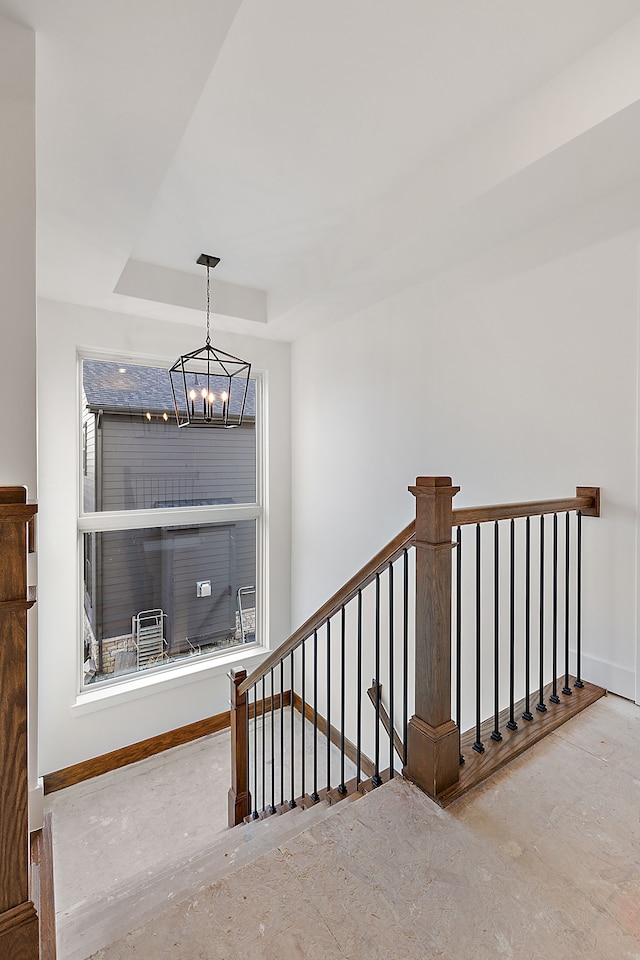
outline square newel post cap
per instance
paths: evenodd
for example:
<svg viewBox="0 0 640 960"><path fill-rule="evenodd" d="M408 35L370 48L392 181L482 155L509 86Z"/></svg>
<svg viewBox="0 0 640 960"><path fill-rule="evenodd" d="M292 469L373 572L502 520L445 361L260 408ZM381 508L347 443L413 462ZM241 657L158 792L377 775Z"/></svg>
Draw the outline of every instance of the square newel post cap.
<svg viewBox="0 0 640 960"><path fill-rule="evenodd" d="M429 496L440 495L448 495L452 497L456 495L460 488L459 486L453 486L451 477L441 476L433 476L431 477L417 477L415 486L409 486L408 490L415 496L425 495Z"/></svg>

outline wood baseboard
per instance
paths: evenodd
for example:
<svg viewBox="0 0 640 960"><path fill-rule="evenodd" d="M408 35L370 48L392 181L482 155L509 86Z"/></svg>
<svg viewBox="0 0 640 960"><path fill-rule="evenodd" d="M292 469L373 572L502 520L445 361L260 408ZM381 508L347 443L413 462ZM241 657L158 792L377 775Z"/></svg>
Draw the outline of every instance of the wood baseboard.
<svg viewBox="0 0 640 960"><path fill-rule="evenodd" d="M365 778L369 778L373 776L375 769L374 763L363 753L361 753L360 763L361 767L361 771ZM345 738L345 755L352 763L357 764L357 747L353 742ZM332 744L340 749L341 745L341 736L339 730L331 724L330 729L330 740ZM326 719L318 713L317 718L318 731L325 736L327 735L327 723ZM313 724L314 718L314 706L305 701L305 718ZM302 699L297 693L293 693L294 707L299 713L302 713Z"/></svg>
<svg viewBox="0 0 640 960"><path fill-rule="evenodd" d="M221 713L122 748L45 775L44 780L44 793L48 794L101 775L147 758L171 748L185 744L210 734L230 727L230 711ZM290 691L284 691L284 706L290 705ZM274 696L274 708L280 708L280 694ZM270 710L271 698L266 698L265 709ZM249 716L253 716L253 704ZM262 706L260 701L258 705L260 711Z"/></svg>
<svg viewBox="0 0 640 960"><path fill-rule="evenodd" d="M40 960L57 960L56 941L55 911L51 814L45 816L43 829L32 832L30 840L31 856L30 889L31 898L39 918Z"/></svg>

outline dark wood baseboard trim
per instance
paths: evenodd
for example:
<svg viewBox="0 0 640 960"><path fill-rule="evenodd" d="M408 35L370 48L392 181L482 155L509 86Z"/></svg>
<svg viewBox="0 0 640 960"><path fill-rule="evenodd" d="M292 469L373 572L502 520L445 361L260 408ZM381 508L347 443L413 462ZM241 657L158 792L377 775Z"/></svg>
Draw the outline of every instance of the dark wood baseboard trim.
<svg viewBox="0 0 640 960"><path fill-rule="evenodd" d="M373 776L375 769L373 762L363 753L361 753L361 771L365 778L369 778ZM345 737L345 754L353 764L357 764L357 746ZM331 743L339 748L341 747L341 736L337 728L331 725L330 730L330 739ZM327 734L327 723L326 719L318 713L317 718L318 729L325 737ZM314 710L313 705L305 702L305 716L312 724L314 720ZM297 693L293 693L294 707L299 713L302 713L302 699Z"/></svg>
<svg viewBox="0 0 640 960"><path fill-rule="evenodd" d="M387 737L391 738L391 721L388 713L382 702L382 684L378 684L380 690L378 706L380 718L387 735ZM394 728L393 733L394 750L401 762L404 762L404 748L400 736ZM372 686L366 691L374 708L376 708L376 689L375 680L372 680Z"/></svg>
<svg viewBox="0 0 640 960"><path fill-rule="evenodd" d="M43 829L33 832L30 839L31 855L30 886L30 895L39 919L40 960L56 960L56 937L52 839L51 814L46 814Z"/></svg>
<svg viewBox="0 0 640 960"><path fill-rule="evenodd" d="M188 743L207 735L230 727L230 712L221 713L91 759L67 767L44 776L44 793L48 794L147 758L171 748ZM284 691L284 706L290 705L290 691ZM274 708L280 708L280 694L274 696ZM265 709L270 710L271 698L267 697ZM262 703L258 701L258 715L260 715ZM250 717L253 717L253 703L250 707Z"/></svg>
<svg viewBox="0 0 640 960"><path fill-rule="evenodd" d="M460 768L460 780L436 798L438 804L445 807L496 772L529 748L602 697L606 695L606 690L585 681L583 689L573 686L576 677L570 677L572 695L566 696L560 693L560 703L554 704L548 701L552 690L552 683L544 687L544 700L548 708L544 714L535 710L535 696L531 696L532 721L521 719L525 706L525 700L520 701L513 710L519 728L512 732L505 727L509 716L509 709L502 711L499 715L499 728L503 736L502 742L491 741L491 732L494 727L493 717L481 724L481 739L486 750L481 755L472 749L475 739L475 728L464 733L460 739L460 750L466 761ZM564 684L564 676L558 682L558 691Z"/></svg>
<svg viewBox="0 0 640 960"><path fill-rule="evenodd" d="M147 758L171 748L188 743L199 738L226 728L230 726L229 711L175 729L159 735L53 772L44 776L44 793L48 794Z"/></svg>

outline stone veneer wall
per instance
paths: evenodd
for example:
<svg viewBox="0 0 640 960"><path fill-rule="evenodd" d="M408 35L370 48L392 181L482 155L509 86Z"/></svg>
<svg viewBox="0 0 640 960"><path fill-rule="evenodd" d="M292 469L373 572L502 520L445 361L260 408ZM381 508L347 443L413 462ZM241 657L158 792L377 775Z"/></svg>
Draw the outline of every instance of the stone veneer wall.
<svg viewBox="0 0 640 960"><path fill-rule="evenodd" d="M121 653L135 653L136 651L133 634L128 634L107 639L102 641L102 654L103 668L101 676L106 677L115 674L116 654ZM93 633L88 619L85 613L84 618L84 635L85 643L89 649L89 659L93 661L96 671L99 659L99 644ZM255 635L256 615L256 607L246 608L243 612L246 633ZM242 636L239 614L236 610L236 627L234 636L210 646L213 648L230 645L234 642L241 642ZM85 663L85 682L88 682L87 668ZM121 661L127 659L120 657ZM132 666L135 667L135 659Z"/></svg>

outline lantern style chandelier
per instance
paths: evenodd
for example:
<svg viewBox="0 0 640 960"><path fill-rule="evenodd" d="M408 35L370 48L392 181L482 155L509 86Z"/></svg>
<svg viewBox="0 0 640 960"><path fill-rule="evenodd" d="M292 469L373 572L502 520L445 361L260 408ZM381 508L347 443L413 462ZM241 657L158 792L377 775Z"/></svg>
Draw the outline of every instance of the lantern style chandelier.
<svg viewBox="0 0 640 960"><path fill-rule="evenodd" d="M202 253L195 263L206 266L206 341L203 347L180 356L169 370L170 379L178 427L189 426L231 428L242 424L248 392L251 364L212 346L210 338L210 271L220 262L220 258Z"/></svg>

